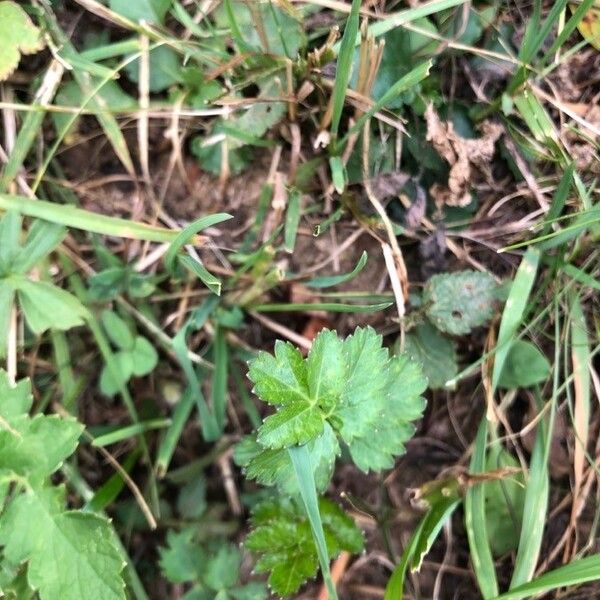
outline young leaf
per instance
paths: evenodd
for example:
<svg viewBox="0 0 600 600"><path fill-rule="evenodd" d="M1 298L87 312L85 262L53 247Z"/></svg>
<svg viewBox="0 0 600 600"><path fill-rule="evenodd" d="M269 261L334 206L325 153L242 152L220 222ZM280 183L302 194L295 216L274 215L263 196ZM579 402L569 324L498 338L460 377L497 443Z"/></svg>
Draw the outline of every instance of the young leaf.
<svg viewBox="0 0 600 600"><path fill-rule="evenodd" d="M464 335L469 333L473 328L484 325L493 315L497 298L497 285L493 277L486 273L465 270L461 272L435 275L427 282L423 295L423 302L426 308L427 315L434 325L442 331L454 335Z"/></svg>
<svg viewBox="0 0 600 600"><path fill-rule="evenodd" d="M250 551L260 556L255 567L256 572L270 572L268 583L277 594L286 595L293 594L309 578L315 575L318 564L317 554L307 517L303 510L288 500L264 502L256 507L252 517L253 529L246 540L245 545ZM334 556L343 550L356 553L361 551L363 546L362 534L351 519L334 503L321 497L319 504L319 510L322 517L328 551L330 556Z"/></svg>
<svg viewBox="0 0 600 600"><path fill-rule="evenodd" d="M134 342L134 346L132 352L132 373L136 376L143 376L151 372L156 366L158 362L158 355L153 345L145 337L137 336Z"/></svg>
<svg viewBox="0 0 600 600"><path fill-rule="evenodd" d="M348 446L354 462L364 471L388 468L393 465L393 458L404 451L403 443L413 435L414 427L410 422L420 417L425 404L420 395L426 388L426 381L419 366L404 355L390 357L388 350L382 347L382 338L371 328L357 328L354 334L341 341L333 332L325 330L318 334L306 360L290 343L276 342L274 356L262 352L249 364L249 377L255 384L254 391L263 401L280 406L278 411L267 419L258 430L257 441L265 449L275 450L313 441L322 435L327 422Z"/></svg>
<svg viewBox="0 0 600 600"><path fill-rule="evenodd" d="M44 45L40 30L34 25L28 15L16 2L5 0L0 3L0 81L7 79L18 65L21 54L32 54L42 49Z"/></svg>

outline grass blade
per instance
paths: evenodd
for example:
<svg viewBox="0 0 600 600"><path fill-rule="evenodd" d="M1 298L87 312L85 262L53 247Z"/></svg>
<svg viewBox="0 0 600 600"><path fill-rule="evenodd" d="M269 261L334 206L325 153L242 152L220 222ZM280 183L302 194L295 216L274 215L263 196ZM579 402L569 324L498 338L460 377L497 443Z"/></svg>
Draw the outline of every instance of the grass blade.
<svg viewBox="0 0 600 600"><path fill-rule="evenodd" d="M362 271L366 264L368 256L366 251L363 251L362 255L354 268L351 272L341 275L327 276L314 278L306 282L305 285L312 288L327 288L347 282L353 279Z"/></svg>
<svg viewBox="0 0 600 600"><path fill-rule="evenodd" d="M465 495L465 525L467 532L472 563L483 598L487 600L498 595L498 584L487 532L485 509L485 490L483 485L477 485L468 489ZM485 415L479 427L474 446L469 470L471 474L484 473L486 465L486 449L488 425Z"/></svg>
<svg viewBox="0 0 600 600"><path fill-rule="evenodd" d="M530 598L549 591L564 587L577 585L598 580L600 579L600 554L595 554L591 556L577 560L544 574L530 582L513 589L493 599L496 600L520 600L524 598Z"/></svg>
<svg viewBox="0 0 600 600"><path fill-rule="evenodd" d="M520 539L510 586L511 590L529 581L533 575L539 557L544 529L548 503L549 489L548 469L546 452L547 430L547 422L543 419L538 426L535 443L530 462L529 476L527 482Z"/></svg>
<svg viewBox="0 0 600 600"><path fill-rule="evenodd" d="M385 591L384 600L402 600L404 592L404 584L407 568L411 564L411 571L417 571L421 566L424 556L429 552L441 529L451 516L456 508L460 505L461 499L454 496L449 497L443 497L430 508L417 527L410 540L400 560L388 582Z"/></svg>
<svg viewBox="0 0 600 600"><path fill-rule="evenodd" d="M215 369L213 374L211 392L212 407L218 427L222 432L225 424L225 419L228 396L227 393L229 365L229 355L226 334L226 330L222 327L218 326L215 330L213 352Z"/></svg>
<svg viewBox="0 0 600 600"><path fill-rule="evenodd" d="M540 259L540 254L536 249L530 248L524 255L511 287L504 309L499 329L492 378L492 391L496 390L500 376L519 326L524 316L527 306L528 299L534 284Z"/></svg>
<svg viewBox="0 0 600 600"><path fill-rule="evenodd" d="M328 551L319 509L311 460L307 447L305 445L288 448L288 452L292 462L298 483L302 499L311 527L324 581L330 600L338 600L336 589L331 576Z"/></svg>
<svg viewBox="0 0 600 600"><path fill-rule="evenodd" d="M170 420L162 418L146 421L141 421L135 424L128 426L119 428L114 431L95 437L92 442L92 445L96 447L102 447L116 443L133 436L138 435L147 431L155 429L163 429L170 425Z"/></svg>
<svg viewBox="0 0 600 600"><path fill-rule="evenodd" d="M292 312L312 310L320 310L334 312L347 312L366 313L375 312L386 309L393 305L393 301L376 304L367 304L363 305L359 304L327 303L300 303L278 304L277 303L256 305L249 308L258 312Z"/></svg>
<svg viewBox="0 0 600 600"><path fill-rule="evenodd" d="M23 196L6 194L0 194L0 210L8 211L13 210L25 216L37 218L76 229L94 233L132 239L159 242L173 242L181 232L120 218L112 217L74 207Z"/></svg>
<svg viewBox="0 0 600 600"><path fill-rule="evenodd" d="M361 0L352 0L351 10L347 20L346 25L339 49L335 81L332 96L332 113L331 132L333 143L332 152L336 155L338 150L336 140L349 82L351 74L352 62L354 54L355 40L357 39L359 30L359 15Z"/></svg>
<svg viewBox="0 0 600 600"><path fill-rule="evenodd" d="M289 199L286 214L284 234L284 242L285 250L289 253L293 253L295 245L301 213L301 193L296 189L291 189L289 193Z"/></svg>

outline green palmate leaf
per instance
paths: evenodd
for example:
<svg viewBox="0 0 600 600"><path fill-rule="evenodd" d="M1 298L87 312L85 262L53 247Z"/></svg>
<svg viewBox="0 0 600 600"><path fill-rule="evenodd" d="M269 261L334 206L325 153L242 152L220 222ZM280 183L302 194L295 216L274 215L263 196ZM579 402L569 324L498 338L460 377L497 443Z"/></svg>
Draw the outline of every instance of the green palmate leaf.
<svg viewBox="0 0 600 600"><path fill-rule="evenodd" d="M60 244L67 234L67 229L57 224L36 220L32 224L29 230L25 244L14 259L12 263L12 272L26 273L32 269L37 263L48 255Z"/></svg>
<svg viewBox="0 0 600 600"><path fill-rule="evenodd" d="M424 374L428 380L430 389L441 389L445 387L446 383L454 378L458 372L455 344L449 339L440 334L429 322L425 322L405 336L405 351L412 359L421 364Z"/></svg>
<svg viewBox="0 0 600 600"><path fill-rule="evenodd" d="M5 0L0 3L0 81L7 79L18 65L21 54L31 54L43 49L44 43L40 30L32 22L28 15L16 2Z"/></svg>
<svg viewBox="0 0 600 600"><path fill-rule="evenodd" d="M171 530L167 532L167 546L159 548L160 556L160 567L165 577L170 581L174 583L182 583L199 579L203 569L204 556L199 550L198 544L194 541L195 531L191 527L178 532Z"/></svg>
<svg viewBox="0 0 600 600"><path fill-rule="evenodd" d="M427 283L424 290L423 299L427 315L434 325L442 331L455 335L464 335L469 333L473 328L484 325L493 315L498 297L498 286L492 276L486 273L474 271L463 271L454 273L434 275Z"/></svg>
<svg viewBox="0 0 600 600"><path fill-rule="evenodd" d="M382 338L369 328L357 328L354 334L341 341L334 332L323 330L315 339L306 361L290 343L276 342L274 356L262 352L249 365L249 377L255 383L254 391L262 400L279 406L278 412L267 418L258 430L257 441L263 449L275 450L309 442L320 438L327 423L347 445L354 461L364 471L392 467L394 457L404 451L403 443L413 435L414 427L411 422L421 416L425 402L420 396L426 387L426 381L419 366L404 355L390 357L388 350L382 347ZM270 473L268 479L279 478Z"/></svg>
<svg viewBox="0 0 600 600"><path fill-rule="evenodd" d="M269 583L274 592L284 595L292 594L310 577L315 575L318 565L318 559L308 520L303 510L289 500L265 502L257 506L252 517L253 530L247 538L245 544L248 549L259 556L255 569L258 572L270 572ZM363 546L362 535L352 520L334 503L322 498L319 502L319 511L321 515L329 556L336 556L340 551L359 552Z"/></svg>
<svg viewBox="0 0 600 600"><path fill-rule="evenodd" d="M118 550L108 521L95 515L78 511L65 511L65 487L51 488L32 488L12 500L0 518L0 542L4 547L4 556L12 562L17 563L28 560L27 578L32 588L37 589L42 600L79 600L83 597L90 600L125 600L124 583L120 574L125 564Z"/></svg>
<svg viewBox="0 0 600 600"><path fill-rule="evenodd" d="M544 382L550 374L551 366L545 355L532 343L522 340L518 340L513 342L510 348L501 372L498 382L498 387L511 389L532 387L537 384Z"/></svg>

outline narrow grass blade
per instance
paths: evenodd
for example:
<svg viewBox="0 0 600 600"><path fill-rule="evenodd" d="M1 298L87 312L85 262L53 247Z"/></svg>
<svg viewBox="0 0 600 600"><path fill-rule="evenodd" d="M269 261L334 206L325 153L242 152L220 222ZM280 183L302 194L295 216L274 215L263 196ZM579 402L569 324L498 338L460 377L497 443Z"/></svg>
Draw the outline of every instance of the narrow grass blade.
<svg viewBox="0 0 600 600"><path fill-rule="evenodd" d="M468 537L471 559L479 587L485 600L498 596L498 584L487 532L485 509L485 490L481 484L468 489L465 495L465 525ZM474 446L469 471L473 474L484 473L486 465L486 448L488 428L487 420L484 416L479 427Z"/></svg>
<svg viewBox="0 0 600 600"><path fill-rule="evenodd" d="M444 524L448 521L461 502L460 498L452 496L453 497L443 497L433 505L420 522L412 536L399 562L387 583L384 600L402 600L404 596L404 583L407 570L409 566L412 572L419 570L426 555L430 550Z"/></svg>
<svg viewBox="0 0 600 600"><path fill-rule="evenodd" d="M51 328L50 333L55 361L58 371L58 375L62 393L62 405L70 414L77 415L77 410L76 401L78 394L82 391L81 388L82 379L76 377L72 367L68 341L65 332Z"/></svg>
<svg viewBox="0 0 600 600"><path fill-rule="evenodd" d="M168 427L172 422L168 419L155 419L148 421L141 421L135 424L128 426L119 428L114 431L95 437L92 443L93 446L98 447L102 447L113 444L153 429L162 429Z"/></svg>
<svg viewBox="0 0 600 600"><path fill-rule="evenodd" d="M155 471L158 478L164 477L168 470L171 460L184 428L190 416L194 406L194 398L189 387L181 397L176 406L171 419L171 423L159 445L155 467Z"/></svg>
<svg viewBox="0 0 600 600"><path fill-rule="evenodd" d="M600 281L577 267L571 264L567 264L562 267L563 272L573 279L586 286L592 289L600 291Z"/></svg>
<svg viewBox="0 0 600 600"><path fill-rule="evenodd" d="M213 293L218 296L220 296L222 288L222 284L221 280L212 274L199 262L190 256L188 255L181 255L177 257L181 264L198 277L207 288Z"/></svg>
<svg viewBox="0 0 600 600"><path fill-rule="evenodd" d="M167 229L125 219L115 218L74 207L17 195L0 194L0 210L8 211L13 210L25 216L42 219L54 223L77 229L94 233L132 239L159 242L171 242L176 239L180 232Z"/></svg>
<svg viewBox="0 0 600 600"><path fill-rule="evenodd" d="M260 414L257 408L254 404L249 394L240 370L234 362L232 365L232 372L235 383L237 387L237 392L246 413L251 422L254 429L256 429L261 426L262 420Z"/></svg>
<svg viewBox="0 0 600 600"><path fill-rule="evenodd" d="M492 391L496 390L501 373L520 324L525 314L529 298L536 276L540 258L540 254L536 249L530 248L524 255L511 287L504 309L499 329L492 378Z"/></svg>
<svg viewBox="0 0 600 600"><path fill-rule="evenodd" d="M361 0L352 0L351 10L347 20L340 46L337 64L336 74L332 96L332 113L331 132L334 142L333 153L336 154L335 138L337 137L340 122L351 74L352 63L354 54L355 41L358 36L359 26L359 15Z"/></svg>
<svg viewBox="0 0 600 600"><path fill-rule="evenodd" d="M387 90L380 99L371 106L356 122L348 131L343 140L345 140L351 135L360 131L367 120L371 118L401 93L415 86L426 77L427 77L433 64L433 60L428 60L413 68L411 71L402 77Z"/></svg>
<svg viewBox="0 0 600 600"><path fill-rule="evenodd" d="M574 449L573 467L574 475L572 520L576 519L576 507L580 504L579 494L582 485L589 435L591 387L591 379L589 367L592 363L586 320L579 295L571 294L571 355L573 374L574 402L573 425L576 439Z"/></svg>
<svg viewBox="0 0 600 600"><path fill-rule="evenodd" d="M600 554L595 554L591 556L573 561L566 565L562 566L535 579L530 582L519 586L497 597L493 600L520 600L526 598L532 598L543 593L560 588L578 585L589 582L600 580Z"/></svg>
<svg viewBox="0 0 600 600"><path fill-rule="evenodd" d="M336 589L331 576L328 551L319 509L311 460L307 447L303 445L289 448L288 452L292 462L298 483L302 499L311 527L324 581L330 600L338 600Z"/></svg>
<svg viewBox="0 0 600 600"><path fill-rule="evenodd" d="M300 191L294 188L289 191L288 203L286 213L284 233L284 244L285 250L289 253L293 253L295 245L298 229L301 213L301 195Z"/></svg>
<svg viewBox="0 0 600 600"><path fill-rule="evenodd" d="M196 220L175 235L165 256L165 265L169 271L173 271L177 254L184 245L191 243L195 235L204 229L233 218L232 215L225 213L217 213Z"/></svg>
<svg viewBox="0 0 600 600"><path fill-rule="evenodd" d="M330 171L334 188L338 194L342 194L346 188L347 180L347 172L343 161L340 156L331 156L329 159Z"/></svg>
<svg viewBox="0 0 600 600"><path fill-rule="evenodd" d="M85 504L84 509L94 512L99 512L103 510L110 504L115 501L125 486L125 482L120 472L115 472L103 485L96 490L92 498ZM129 473L142 453L138 446L133 451L129 453L124 462L121 466L125 472Z"/></svg>
<svg viewBox="0 0 600 600"><path fill-rule="evenodd" d="M227 392L229 367L229 354L226 336L226 331L223 327L217 326L215 330L213 350L213 355L215 368L212 379L211 394L212 407L217 425L222 432L224 428L228 396Z"/></svg>
<svg viewBox="0 0 600 600"><path fill-rule="evenodd" d="M363 305L359 304L327 303L313 303L265 304L252 306L251 309L258 312L292 312L312 310L320 310L332 312L340 312L349 313L353 312L360 313L366 313L375 312L386 309L393 305L393 301L376 304L367 304Z"/></svg>
<svg viewBox="0 0 600 600"><path fill-rule="evenodd" d="M547 458L545 453L547 437L547 423L543 419L538 426L535 443L531 458L524 505L521 532L510 588L511 590L529 581L533 575L539 557L544 529L548 503L549 485Z"/></svg>
<svg viewBox="0 0 600 600"><path fill-rule="evenodd" d="M40 108L40 110L29 112L25 117L0 179L0 191L7 190L9 185L15 178L22 167L29 152L42 125L46 112ZM57 61L52 61L33 102L32 107L50 104L62 79L64 67Z"/></svg>
<svg viewBox="0 0 600 600"><path fill-rule="evenodd" d="M369 33L375 37L378 37L405 24L416 20L466 3L466 0L434 0L420 4L413 8L399 11L379 20L368 28ZM358 33L355 35L354 46L360 45L360 37ZM340 51L340 42L333 47L335 52Z"/></svg>
<svg viewBox="0 0 600 600"><path fill-rule="evenodd" d="M552 224L560 217L563 211L573 182L573 178L575 167L575 163L571 162L565 170L557 188L553 196L552 202L544 220L545 225L542 231L542 235L545 235L551 231Z"/></svg>
<svg viewBox="0 0 600 600"><path fill-rule="evenodd" d="M328 276L314 278L304 283L306 286L320 289L335 286L352 280L362 271L366 264L368 256L366 251L364 251L356 265L352 271L348 273L340 275Z"/></svg>

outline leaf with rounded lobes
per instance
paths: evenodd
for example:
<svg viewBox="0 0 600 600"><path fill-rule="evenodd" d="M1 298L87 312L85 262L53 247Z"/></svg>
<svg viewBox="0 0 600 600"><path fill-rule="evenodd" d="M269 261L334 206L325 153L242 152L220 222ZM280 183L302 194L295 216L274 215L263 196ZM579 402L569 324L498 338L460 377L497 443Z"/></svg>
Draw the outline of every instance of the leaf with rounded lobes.
<svg viewBox="0 0 600 600"><path fill-rule="evenodd" d="M533 344L524 340L517 340L512 344L499 378L498 386L506 389L527 388L543 382L550 376L551 366L545 355Z"/></svg>
<svg viewBox="0 0 600 600"><path fill-rule="evenodd" d="M137 336L135 339L134 346L132 352L132 373L137 376L142 376L151 372L156 366L158 362L158 355L155 349L149 341L149 340L141 336Z"/></svg>
<svg viewBox="0 0 600 600"><path fill-rule="evenodd" d="M128 326L123 319L114 312L112 311L104 310L101 317L104 328L109 338L119 349L132 351L134 347L134 338Z"/></svg>
<svg viewBox="0 0 600 600"><path fill-rule="evenodd" d="M75 296L47 282L35 282L19 277L13 279L23 313L29 326L34 333L39 334L50 328L64 330L84 324L84 320L89 314L87 310Z"/></svg>
<svg viewBox="0 0 600 600"><path fill-rule="evenodd" d="M474 328L484 325L493 315L498 299L498 285L492 276L486 273L469 270L459 272L440 274L431 277L425 287L423 295L423 303L428 317L435 326L442 331L454 335L466 335Z"/></svg>
<svg viewBox="0 0 600 600"><path fill-rule="evenodd" d="M0 415L9 422L14 417L22 416L27 414L31 408L33 399L31 392L31 384L29 379L24 379L19 381L13 385L5 371L0 368Z"/></svg>
<svg viewBox="0 0 600 600"><path fill-rule="evenodd" d="M133 372L133 361L132 354L127 351L120 351L114 354L114 360L112 365L116 373L106 364L103 368L99 382L102 393L108 396L114 396L120 390L121 386L126 384L129 380Z"/></svg>
<svg viewBox="0 0 600 600"><path fill-rule="evenodd" d="M405 351L411 358L422 365L423 371L428 380L430 389L443 389L447 382L454 378L458 372L458 368L456 356L456 348L454 342L441 334L431 323L425 322L406 335L405 342Z"/></svg>

